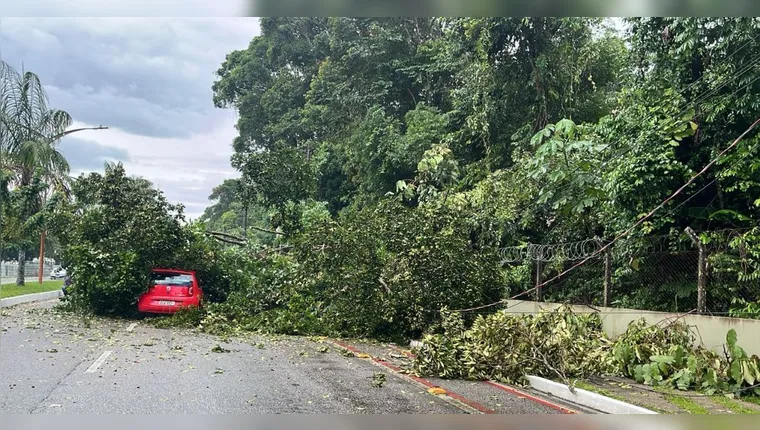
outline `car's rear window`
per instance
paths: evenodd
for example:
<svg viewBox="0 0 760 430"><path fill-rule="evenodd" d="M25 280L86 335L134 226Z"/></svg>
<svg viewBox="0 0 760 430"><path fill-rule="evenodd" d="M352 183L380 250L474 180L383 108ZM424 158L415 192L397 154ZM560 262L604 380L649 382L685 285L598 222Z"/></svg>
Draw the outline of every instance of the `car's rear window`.
<svg viewBox="0 0 760 430"><path fill-rule="evenodd" d="M155 272L151 274L151 280L152 284L157 285L192 285L192 276L187 274L167 273Z"/></svg>

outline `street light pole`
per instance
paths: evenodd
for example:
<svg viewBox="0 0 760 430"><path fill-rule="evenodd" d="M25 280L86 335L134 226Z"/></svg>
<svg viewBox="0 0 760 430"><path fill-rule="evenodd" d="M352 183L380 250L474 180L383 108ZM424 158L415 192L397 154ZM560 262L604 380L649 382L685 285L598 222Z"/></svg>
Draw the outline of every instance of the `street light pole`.
<svg viewBox="0 0 760 430"><path fill-rule="evenodd" d="M41 286L43 282L44 260L46 232L44 228L41 233L40 240L39 265L38 276L38 281ZM97 127L87 127L69 130L55 136L51 140L52 142L59 140L65 136L77 132L87 130L103 130L109 128L101 125Z"/></svg>

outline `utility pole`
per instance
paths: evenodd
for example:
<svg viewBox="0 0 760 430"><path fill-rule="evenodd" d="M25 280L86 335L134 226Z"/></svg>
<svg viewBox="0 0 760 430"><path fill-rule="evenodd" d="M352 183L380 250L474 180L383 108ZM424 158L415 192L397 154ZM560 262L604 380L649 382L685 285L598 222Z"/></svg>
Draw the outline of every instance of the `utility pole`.
<svg viewBox="0 0 760 430"><path fill-rule="evenodd" d="M46 235L46 231L47 230L43 229L40 236L39 266L38 269L38 281L40 285L43 283L44 259ZM101 125L97 127L86 127L67 131L55 136L54 135L50 142L54 142L59 140L65 136L73 133L82 131L87 130L103 130L109 128Z"/></svg>

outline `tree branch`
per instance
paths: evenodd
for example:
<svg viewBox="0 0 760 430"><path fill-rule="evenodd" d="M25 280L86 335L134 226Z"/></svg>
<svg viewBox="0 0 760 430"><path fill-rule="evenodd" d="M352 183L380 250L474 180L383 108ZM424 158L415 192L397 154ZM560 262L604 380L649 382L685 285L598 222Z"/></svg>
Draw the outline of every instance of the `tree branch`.
<svg viewBox="0 0 760 430"><path fill-rule="evenodd" d="M205 233L209 235L220 236L233 239L239 242L245 242L247 241L243 238L229 234L225 233L212 231L209 231Z"/></svg>
<svg viewBox="0 0 760 430"><path fill-rule="evenodd" d="M226 243L242 246L246 245L247 244L243 242L239 242L212 235L208 235L211 237L216 240Z"/></svg>
<svg viewBox="0 0 760 430"><path fill-rule="evenodd" d="M270 230L259 227L253 226L248 226L248 228L267 233L278 235L285 235L285 233Z"/></svg>

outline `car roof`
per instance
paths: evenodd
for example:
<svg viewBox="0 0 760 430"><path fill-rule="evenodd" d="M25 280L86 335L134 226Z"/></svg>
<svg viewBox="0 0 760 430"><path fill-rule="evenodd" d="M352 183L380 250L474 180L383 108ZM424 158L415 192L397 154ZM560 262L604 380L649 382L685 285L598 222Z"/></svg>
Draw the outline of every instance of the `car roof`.
<svg viewBox="0 0 760 430"><path fill-rule="evenodd" d="M195 275L195 271L187 271L178 269L162 268L154 268L153 270L152 268L152 273L173 273L191 275Z"/></svg>

